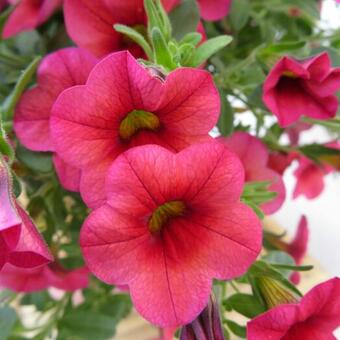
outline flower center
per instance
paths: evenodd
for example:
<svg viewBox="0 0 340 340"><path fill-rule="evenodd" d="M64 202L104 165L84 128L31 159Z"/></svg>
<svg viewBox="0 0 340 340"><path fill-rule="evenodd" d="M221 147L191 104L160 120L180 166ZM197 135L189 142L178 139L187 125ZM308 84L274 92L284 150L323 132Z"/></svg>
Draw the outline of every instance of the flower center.
<svg viewBox="0 0 340 340"><path fill-rule="evenodd" d="M292 72L292 71L287 70L283 72L282 75L283 76L290 78L298 78L297 75Z"/></svg>
<svg viewBox="0 0 340 340"><path fill-rule="evenodd" d="M157 208L153 213L150 218L149 223L149 229L151 233L156 233L161 231L164 226L168 223L171 218L180 217L178 216L183 216L184 212L185 212L186 208L185 204L181 201L171 201L166 203L165 203Z"/></svg>
<svg viewBox="0 0 340 340"><path fill-rule="evenodd" d="M160 126L160 121L158 117L153 113L141 110L134 110L128 114L121 122L119 129L119 134L122 140L126 141L130 141L133 136L137 134L141 130L149 130L153 131L157 130Z"/></svg>

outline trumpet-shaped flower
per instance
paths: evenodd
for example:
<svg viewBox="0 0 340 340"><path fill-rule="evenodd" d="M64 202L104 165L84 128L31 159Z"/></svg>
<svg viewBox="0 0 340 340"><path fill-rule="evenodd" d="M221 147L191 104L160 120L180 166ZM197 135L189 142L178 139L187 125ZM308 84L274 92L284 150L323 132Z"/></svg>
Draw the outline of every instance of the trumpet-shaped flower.
<svg viewBox="0 0 340 340"><path fill-rule="evenodd" d="M275 199L269 202L262 204L261 207L265 213L269 214L273 213L279 209L283 203L285 198L285 187L281 175L270 168L268 164L269 160L269 154L265 145L257 138L245 132L235 132L233 135L227 138L221 136L218 140L221 142L239 157L245 169L245 182L260 181L271 181L272 183L268 189L268 190L278 193Z"/></svg>
<svg viewBox="0 0 340 340"><path fill-rule="evenodd" d="M273 308L248 322L247 327L247 339L252 340L256 340L260 339L267 340L274 340L278 339L287 340L314 339L327 340L336 339L332 334L335 329L340 326L340 278L334 278L318 285L311 290L303 297L299 303L283 304Z"/></svg>
<svg viewBox="0 0 340 340"><path fill-rule="evenodd" d="M327 53L323 53L305 60L297 60L290 57L283 57L274 67L269 74L264 84L263 95L263 101L271 112L278 117L280 127L286 127L299 120L300 116L306 116L317 119L329 119L335 116L338 108L338 100L335 95L340 86L340 68L332 68L330 58Z"/></svg>
<svg viewBox="0 0 340 340"><path fill-rule="evenodd" d="M251 209L240 201L240 196L243 190L244 174L242 166L238 158L220 143L211 143L195 144L176 154L157 145L149 145L132 148L119 156L108 171L106 185L106 203L92 212L85 222L81 230L80 243L87 266L98 278L109 284L128 285L135 307L148 320L162 327L174 327L190 323L207 305L211 289L212 279L230 279L242 275L257 257L261 248L262 236L260 221Z"/></svg>
<svg viewBox="0 0 340 340"><path fill-rule="evenodd" d="M104 187L107 169L118 155L131 147L147 144L157 144L178 152L192 143L210 140L208 133L217 122L220 108L219 96L211 75L202 69L180 68L167 75L165 80L153 75L147 68L139 64L127 51L112 54L97 64L91 72L86 85L74 87L64 91L58 98L52 110L51 131L57 153L68 163L81 170L80 190L83 198L90 207L97 207L105 200Z"/></svg>
<svg viewBox="0 0 340 340"><path fill-rule="evenodd" d="M38 83L36 87L28 90L24 93L17 106L14 119L14 129L17 136L21 143L27 148L34 151L49 151L54 152L54 148L51 140L50 133L49 123L52 106L61 92L67 88L85 83L90 71L96 63L96 58L84 50L76 48L65 48L46 56L41 63L38 70ZM66 189L74 191L79 190L79 186L80 174L78 170L65 163L56 153L53 159L56 170L61 182Z"/></svg>

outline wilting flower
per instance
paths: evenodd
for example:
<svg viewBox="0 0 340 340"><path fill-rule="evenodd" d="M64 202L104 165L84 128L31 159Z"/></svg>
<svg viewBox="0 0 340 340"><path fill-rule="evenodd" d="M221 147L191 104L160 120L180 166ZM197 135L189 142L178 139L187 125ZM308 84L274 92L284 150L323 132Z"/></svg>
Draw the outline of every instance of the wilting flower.
<svg viewBox="0 0 340 340"><path fill-rule="evenodd" d="M276 172L268 166L269 154L267 147L257 138L245 132L235 132L232 136L227 138L221 136L218 140L221 142L237 155L240 159L245 169L245 182L260 181L271 181L272 183L267 190L269 190L277 193L276 198L269 202L262 204L261 207L266 214L270 214L273 213L279 209L283 203L285 198L285 187L282 179L279 173Z"/></svg>
<svg viewBox="0 0 340 340"><path fill-rule="evenodd" d="M3 31L3 36L5 39L13 36L21 32L34 29L48 20L50 16L54 13L57 8L61 6L62 0L12 0L8 2L15 4L17 4L16 7L9 17L5 24Z"/></svg>
<svg viewBox="0 0 340 340"><path fill-rule="evenodd" d="M308 199L313 199L317 197L321 194L323 190L325 185L324 180L324 176L325 176L333 171L332 167L328 165L324 164L317 164L306 157L300 156L298 160L299 162L298 168L295 170L294 174L296 178L296 183L293 194L294 199L301 195L305 196Z"/></svg>
<svg viewBox="0 0 340 340"><path fill-rule="evenodd" d="M251 340L266 339L282 339L286 340L305 339L335 339L332 333L336 328L340 326L340 278L334 278L318 285L311 290L303 297L299 303L283 304L273 308L248 322L247 327L247 339Z"/></svg>
<svg viewBox="0 0 340 340"><path fill-rule="evenodd" d="M90 71L96 63L96 58L84 50L76 48L65 48L46 56L41 63L38 70L38 85L35 87L26 91L21 98L15 112L14 123L14 129L17 136L21 143L27 148L34 151L54 151L54 147L50 135L49 121L52 107L59 94L64 90L70 87L77 85L85 84ZM75 191L79 190L79 186L80 174L79 170L67 164L56 154L54 154L54 164L60 179L64 187L69 190Z"/></svg>
<svg viewBox="0 0 340 340"><path fill-rule="evenodd" d="M25 211L18 205L13 196L11 179L6 165L0 156L0 271L7 262L15 266L23 268L33 268L51 262L53 259L43 239L36 229L33 223Z"/></svg>
<svg viewBox="0 0 340 340"><path fill-rule="evenodd" d="M117 158L108 172L106 182L106 203L92 212L83 225L80 237L80 243L87 266L98 278L109 284L125 284L129 286L132 299L137 310L148 320L162 327L174 327L190 323L207 305L211 289L212 278L221 279L230 279L242 275L257 257L261 248L261 228L260 221L251 209L240 201L244 180L244 171L237 157L221 144L216 142L196 144L176 154L157 145L149 145L132 148Z"/></svg>
<svg viewBox="0 0 340 340"><path fill-rule="evenodd" d="M225 340L219 310L219 306L212 295L207 306L197 318L189 324L183 327L180 336L180 340Z"/></svg>
<svg viewBox="0 0 340 340"><path fill-rule="evenodd" d="M142 33L146 33L146 26L147 20L144 8L144 0L125 1L119 0L65 0L64 7L65 22L68 33L74 42L79 46L87 49L96 55L103 56L115 51L128 49L132 54L139 57L143 55L141 49L131 40L113 29L113 24L124 24L136 29ZM163 0L162 2L166 10L170 10L173 6L176 0Z"/></svg>
<svg viewBox="0 0 340 340"><path fill-rule="evenodd" d="M6 166L3 160L0 155L0 271L4 265L7 261L10 250L16 247L19 240L21 225L21 219L15 206L15 202L12 196L11 187L11 180Z"/></svg>
<svg viewBox="0 0 340 340"><path fill-rule="evenodd" d="M286 252L294 258L296 265L301 265L303 259L307 251L309 232L306 216L303 215L300 220L297 229L294 239L289 243L282 240L280 236L277 236L269 233L265 235L270 244L274 246L278 249ZM298 272L294 272L290 278L293 283L298 284L300 281L300 275Z"/></svg>
<svg viewBox="0 0 340 340"><path fill-rule="evenodd" d="M105 199L104 186L107 169L119 154L132 147L147 144L157 144L178 151L193 143L210 140L208 133L217 122L220 108L219 96L211 76L207 71L188 68L180 68L169 74L164 81L158 77L153 76L145 67L139 64L127 51L112 54L97 64L92 71L85 86L77 86L64 91L53 106L51 122L51 130L57 152L66 162L82 170L80 189L83 198L90 207L97 207Z"/></svg>
<svg viewBox="0 0 340 340"><path fill-rule="evenodd" d="M338 101L335 95L336 91L340 88L340 68L331 68L331 62L327 52L304 60L297 60L290 57L283 57L274 67L269 74L264 84L264 88L263 101L271 112L278 117L280 126L286 127L295 122L302 116L306 116L318 119L328 119L334 117L338 108Z"/></svg>
<svg viewBox="0 0 340 340"><path fill-rule="evenodd" d="M51 264L29 269L19 268L7 264L1 272L0 275L0 287L9 289L18 292L34 292L44 290L52 287L67 291L73 291L87 287L89 282L89 273L88 268L84 267L68 271L56 263L51 263Z"/></svg>

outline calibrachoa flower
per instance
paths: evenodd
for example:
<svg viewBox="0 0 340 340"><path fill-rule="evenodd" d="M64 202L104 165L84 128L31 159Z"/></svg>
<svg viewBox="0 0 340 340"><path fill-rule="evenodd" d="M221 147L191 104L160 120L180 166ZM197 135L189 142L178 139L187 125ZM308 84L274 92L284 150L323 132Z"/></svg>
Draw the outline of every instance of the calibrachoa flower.
<svg viewBox="0 0 340 340"><path fill-rule="evenodd" d="M53 106L51 122L51 130L57 152L66 162L82 170L80 189L83 198L90 207L97 207L105 199L104 186L107 169L119 154L132 147L147 144L156 144L178 151L193 143L210 140L208 133L217 122L220 108L219 96L211 76L207 71L188 68L180 68L168 74L164 81L159 77L153 76L146 67L139 64L127 51L112 54L97 64L92 71L85 86L77 86L64 91Z"/></svg>
<svg viewBox="0 0 340 340"><path fill-rule="evenodd" d="M321 194L323 190L325 185L324 180L324 176L325 176L333 171L333 169L330 165L322 164L317 164L312 161L308 158L301 155L298 160L299 164L297 169L295 170L294 174L296 178L296 184L293 193L293 197L294 199L302 195L309 199L313 199L317 197Z"/></svg>
<svg viewBox="0 0 340 340"><path fill-rule="evenodd" d="M140 48L133 42L113 29L113 24L124 24L138 29L145 33L147 20L144 8L144 0L95 0L65 0L64 7L65 22L68 33L74 42L79 46L87 49L96 55L103 56L114 51L123 50L127 49L136 56L142 56L143 54ZM163 0L162 2L166 10L170 10L177 0Z"/></svg>
<svg viewBox="0 0 340 340"><path fill-rule="evenodd" d="M311 290L303 297L299 303L283 304L273 308L248 322L247 327L247 339L252 340L274 340L278 339L287 340L298 340L303 339L310 340L315 339L326 340L335 339L332 333L336 328L340 326L340 278L334 278L318 285Z"/></svg>
<svg viewBox="0 0 340 340"><path fill-rule="evenodd" d="M212 279L231 279L242 275L257 257L261 248L262 234L260 221L252 210L240 201L244 180L244 171L238 158L220 143L211 142L202 144L196 144L176 154L157 145L150 145L133 148L119 156L108 171L106 185L106 203L92 212L83 225L80 237L80 243L85 260L90 270L100 279L109 284L128 284L135 308L148 320L162 327L174 327L190 323L207 305L211 289Z"/></svg>
<svg viewBox="0 0 340 340"><path fill-rule="evenodd" d="M227 138L223 137L217 138L221 142L239 157L245 169L245 182L260 181L271 181L273 182L268 189L277 193L277 197L272 201L262 204L261 207L266 214L270 214L273 213L279 209L283 203L285 198L285 187L282 179L279 173L276 172L268 166L269 154L267 147L257 138L245 132L235 132L233 135Z"/></svg>
<svg viewBox="0 0 340 340"><path fill-rule="evenodd" d="M5 39L13 36L21 32L33 29L37 27L48 20L50 16L54 13L57 8L61 6L62 0L12 0L8 1L14 4L18 3L6 22L3 31L3 36Z"/></svg>
<svg viewBox="0 0 340 340"><path fill-rule="evenodd" d="M87 287L89 282L89 270L85 267L80 268L69 271L54 263L51 264L29 269L18 268L7 264L1 272L0 275L0 287L19 292L34 292L44 290L52 287L67 291L73 291Z"/></svg>
<svg viewBox="0 0 340 340"><path fill-rule="evenodd" d="M75 85L85 84L90 71L98 60L86 51L78 48L65 48L46 56L41 63L38 70L37 82L37 86L26 91L21 98L16 108L14 120L14 129L17 136L21 143L27 148L34 151L54 151L50 135L49 121L52 107L59 94L64 90ZM63 185L67 189L75 191L79 190L79 186L80 174L78 170L65 163L56 153L54 156L54 164Z"/></svg>
<svg viewBox="0 0 340 340"><path fill-rule="evenodd" d="M294 159L295 159L295 155L291 153L279 152L270 152L268 160L267 166L276 172L281 175L283 175L285 171L291 164Z"/></svg>
<svg viewBox="0 0 340 340"><path fill-rule="evenodd" d="M338 100L335 94L340 87L340 68L332 68L330 58L326 52L321 54L304 60L298 60L287 56L282 58L274 67L269 74L264 84L263 93L263 101L271 112L278 117L280 127L286 127L295 122L302 116L306 116L318 119L327 119L335 117L338 107Z"/></svg>

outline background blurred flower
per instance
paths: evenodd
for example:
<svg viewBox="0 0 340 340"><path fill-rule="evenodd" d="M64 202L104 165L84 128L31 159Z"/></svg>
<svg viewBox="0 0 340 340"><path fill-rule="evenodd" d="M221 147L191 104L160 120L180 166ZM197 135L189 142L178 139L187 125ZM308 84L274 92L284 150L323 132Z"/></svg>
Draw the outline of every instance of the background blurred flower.
<svg viewBox="0 0 340 340"><path fill-rule="evenodd" d="M217 138L221 142L239 157L245 169L245 182L260 181L271 181L272 183L268 188L269 191L273 191L277 193L277 196L271 201L260 205L262 209L266 214L272 214L280 208L285 199L285 187L281 175L273 170L268 166L269 154L267 147L257 138L245 132L238 131L231 136L226 138L224 137Z"/></svg>
<svg viewBox="0 0 340 340"><path fill-rule="evenodd" d="M270 72L266 79L263 89L263 101L271 112L278 117L280 127L286 127L297 121L302 116L306 116L318 119L329 119L334 117L338 108L338 100L335 94L340 87L340 68L331 68L331 61L327 52L304 60L298 60L287 56L280 59Z"/></svg>
<svg viewBox="0 0 340 340"><path fill-rule="evenodd" d="M2 34L5 39L9 38L21 32L33 29L37 27L49 19L49 18L62 3L62 0L11 0L10 2L16 5L15 9L10 15L4 26Z"/></svg>

